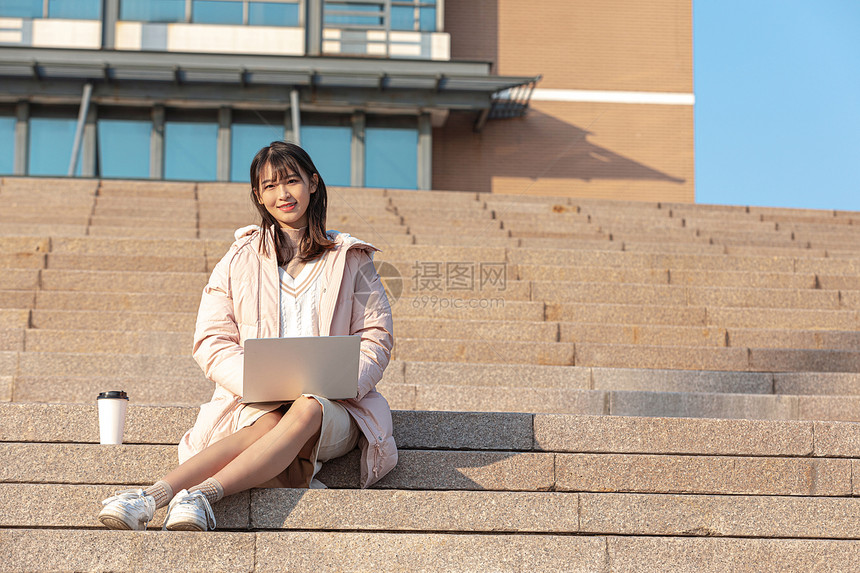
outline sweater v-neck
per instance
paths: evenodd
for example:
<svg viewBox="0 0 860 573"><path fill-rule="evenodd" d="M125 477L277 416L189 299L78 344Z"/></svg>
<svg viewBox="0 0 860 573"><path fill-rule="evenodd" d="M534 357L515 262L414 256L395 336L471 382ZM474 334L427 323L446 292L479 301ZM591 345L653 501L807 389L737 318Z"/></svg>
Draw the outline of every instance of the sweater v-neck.
<svg viewBox="0 0 860 573"><path fill-rule="evenodd" d="M288 295L297 301L303 296L305 292L314 287L314 284L319 280L323 270L322 257L318 257L312 261L306 263L296 277L292 277L282 266L279 270L280 286L282 293Z"/></svg>
<svg viewBox="0 0 860 573"><path fill-rule="evenodd" d="M285 267L282 267L283 273L282 280L291 286L300 285L312 270L319 262L321 258L318 258L304 264L302 268L295 277L289 274Z"/></svg>

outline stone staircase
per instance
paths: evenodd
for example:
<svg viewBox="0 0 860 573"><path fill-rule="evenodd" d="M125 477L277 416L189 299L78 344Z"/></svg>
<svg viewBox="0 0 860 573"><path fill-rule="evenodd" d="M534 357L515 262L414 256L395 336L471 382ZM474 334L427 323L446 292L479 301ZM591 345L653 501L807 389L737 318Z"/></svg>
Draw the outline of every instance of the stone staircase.
<svg viewBox="0 0 860 573"><path fill-rule="evenodd" d="M151 483L176 464L176 443L213 390L189 355L200 291L239 227L255 221L244 185L7 178L0 180L0 550L0 571L164 570L237 571L295 570L860 571L860 481L860 336L860 213L348 188L330 188L328 226L359 236L382 249L375 259L394 305L396 347L380 389L392 404L401 456L397 468L371 490L358 490L356 452L326 465L321 478L331 490L254 490L223 500L216 508L219 530L203 534L160 532L161 510L148 533L104 531L95 519L101 500L117 489ZM99 391L122 388L132 397L124 446L99 446L95 397Z"/></svg>

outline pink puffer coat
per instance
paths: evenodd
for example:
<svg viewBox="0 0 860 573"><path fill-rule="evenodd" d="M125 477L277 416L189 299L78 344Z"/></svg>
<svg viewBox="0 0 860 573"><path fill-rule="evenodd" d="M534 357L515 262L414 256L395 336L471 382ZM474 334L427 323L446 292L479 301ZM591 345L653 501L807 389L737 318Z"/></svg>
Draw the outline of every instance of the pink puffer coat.
<svg viewBox="0 0 860 573"><path fill-rule="evenodd" d="M193 355L207 377L217 385L211 401L202 405L195 424L184 436L179 445L179 458L182 463L207 446L237 431L243 380L244 341L249 338L279 337L279 277L271 233L267 236L269 257L262 256L259 249L263 234L257 227L237 230L237 239L215 268L203 293L198 315L194 340ZM361 487L368 487L395 467L398 457L388 401L374 389L388 363L393 343L393 328L390 305L379 277L372 264L373 252L378 249L347 234L329 230L328 236L337 246L324 257L323 286L319 308L320 336L361 334L358 398L341 401L355 420L365 439L358 440L361 450Z"/></svg>

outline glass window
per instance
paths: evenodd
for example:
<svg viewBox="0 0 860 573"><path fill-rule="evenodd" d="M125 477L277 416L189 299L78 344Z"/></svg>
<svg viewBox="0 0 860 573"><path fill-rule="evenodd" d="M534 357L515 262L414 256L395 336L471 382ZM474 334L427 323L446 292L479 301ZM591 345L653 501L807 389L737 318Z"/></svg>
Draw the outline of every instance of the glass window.
<svg viewBox="0 0 860 573"><path fill-rule="evenodd" d="M415 30L415 9L411 6L392 6L391 11L391 30Z"/></svg>
<svg viewBox="0 0 860 573"><path fill-rule="evenodd" d="M185 0L121 0L120 5L120 11L119 20L125 20L156 22L185 22Z"/></svg>
<svg viewBox="0 0 860 573"><path fill-rule="evenodd" d="M169 122L165 123L165 156L164 161L165 171L164 175L166 179L208 181L216 179L217 171L217 141L218 125L214 123Z"/></svg>
<svg viewBox="0 0 860 573"><path fill-rule="evenodd" d="M14 166L14 153L15 133L16 119L13 117L0 117L0 174L12 174Z"/></svg>
<svg viewBox="0 0 860 573"><path fill-rule="evenodd" d="M0 3L0 16L4 17L23 18L39 18L43 17L43 4L42 0L3 0Z"/></svg>
<svg viewBox="0 0 860 573"><path fill-rule="evenodd" d="M243 6L241 1L194 0L192 3L192 21L196 23L221 24L228 24L241 25L243 22Z"/></svg>
<svg viewBox="0 0 860 573"><path fill-rule="evenodd" d="M326 184L330 185L349 186L351 182L351 146L352 128L347 126L325 126L301 125L301 137L302 147L308 152Z"/></svg>
<svg viewBox="0 0 860 573"><path fill-rule="evenodd" d="M151 122L136 120L103 120L98 120L98 151L101 177L140 178L149 178Z"/></svg>
<svg viewBox="0 0 860 573"><path fill-rule="evenodd" d="M101 16L101 0L49 0L48 7L48 17L62 19L100 20Z"/></svg>
<svg viewBox="0 0 860 573"><path fill-rule="evenodd" d="M417 159L418 133L417 129L403 128L369 127L365 129L365 186L370 187L380 187L410 189L417 189Z"/></svg>
<svg viewBox="0 0 860 573"><path fill-rule="evenodd" d="M329 2L325 2L324 25L383 26L383 17L384 13L380 4L360 4Z"/></svg>
<svg viewBox="0 0 860 573"><path fill-rule="evenodd" d="M399 2L391 7L391 29L396 30L409 30L432 31L436 31L436 7L428 5L436 2L421 1L412 3Z"/></svg>
<svg viewBox="0 0 860 573"><path fill-rule="evenodd" d="M76 123L76 119L36 118L31 118L29 124L30 134L28 175L67 175L73 145ZM76 175L80 175L81 163L79 156Z"/></svg>
<svg viewBox="0 0 860 573"><path fill-rule="evenodd" d="M253 2L249 3L249 18L248 22L250 25L273 26L296 27L300 25L299 10L299 5L296 3L279 3Z"/></svg>
<svg viewBox="0 0 860 573"><path fill-rule="evenodd" d="M230 177L231 181L250 182L249 175L251 162L258 151L272 142L282 140L284 134L283 127L276 127L267 125L241 124L232 124L231 133L231 162Z"/></svg>
<svg viewBox="0 0 860 573"><path fill-rule="evenodd" d="M432 32L436 30L436 8L432 7L423 7L419 9L419 27L420 31Z"/></svg>

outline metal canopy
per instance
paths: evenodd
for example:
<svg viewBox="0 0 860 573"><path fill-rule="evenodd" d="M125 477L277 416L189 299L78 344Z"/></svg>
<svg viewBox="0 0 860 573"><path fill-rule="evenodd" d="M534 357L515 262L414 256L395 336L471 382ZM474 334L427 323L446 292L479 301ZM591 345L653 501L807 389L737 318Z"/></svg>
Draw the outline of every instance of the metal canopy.
<svg viewBox="0 0 860 573"><path fill-rule="evenodd" d="M82 85L88 81L94 83L93 100L120 104L127 101L169 100L201 105L212 102L287 104L289 89L299 88L303 105L352 106L360 105L472 110L491 110L496 95L504 90L534 84L538 78L490 75L490 63L337 57L295 57L253 55L79 50L5 47L0 49L0 76L4 85L0 99L12 100L29 95L33 98L63 99L72 95L79 101Z"/></svg>

